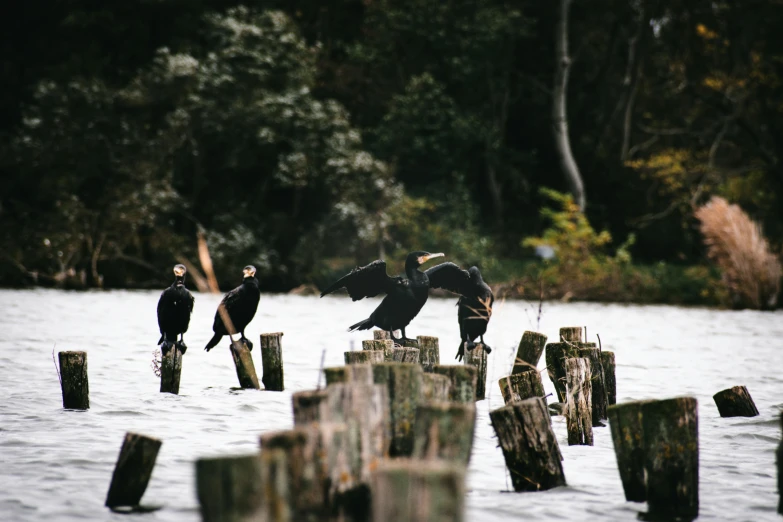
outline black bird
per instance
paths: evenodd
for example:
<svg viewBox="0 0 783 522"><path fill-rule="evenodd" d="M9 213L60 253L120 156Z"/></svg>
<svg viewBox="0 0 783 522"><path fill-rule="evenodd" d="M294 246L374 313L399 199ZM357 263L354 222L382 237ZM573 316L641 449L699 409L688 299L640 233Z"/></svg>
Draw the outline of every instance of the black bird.
<svg viewBox="0 0 783 522"><path fill-rule="evenodd" d="M165 356L173 345L177 346L183 355L187 349L182 335L188 330L190 319L194 304L194 298L185 286L185 276L187 271L184 265L178 264L173 269L175 277L174 283L163 291L159 299L157 310L158 323L161 335L157 345L161 345L162 352ZM178 342L176 336L180 337Z"/></svg>
<svg viewBox="0 0 783 522"><path fill-rule="evenodd" d="M494 303L494 296L490 288L484 281L478 268L473 265L467 272L469 279L461 285L460 298L458 302L458 318L461 342L455 358L461 361L464 355L464 349L473 350L476 345L473 341L479 336L486 353L491 353L491 348L484 343L483 335L486 331L492 312L492 307Z"/></svg>
<svg viewBox="0 0 783 522"><path fill-rule="evenodd" d="M253 344L245 337L244 330L253 318L256 312L260 297L259 283L255 276L256 268L248 264L243 270L244 278L241 285L227 293L222 300L215 315L213 326L214 335L204 349L208 351L215 347L224 335L233 334L237 332L241 333L241 339L252 351ZM221 316L221 312L227 313L229 319L234 329L227 328Z"/></svg>
<svg viewBox="0 0 783 522"><path fill-rule="evenodd" d="M443 257L442 253L431 254L425 251L416 251L408 254L405 265L406 279L402 277L389 277L386 272L386 261L377 260L363 267L358 267L334 283L321 293L321 297L345 287L354 302L365 297L373 297L383 293L387 294L381 303L368 318L349 327L349 331L370 329L374 326L390 332L391 339L399 343L406 341L405 329L428 300L428 288L435 286L455 291L460 277L461 269L452 263L440 264L423 272L417 269L432 258ZM393 331L398 329L402 331L402 339L393 338Z"/></svg>

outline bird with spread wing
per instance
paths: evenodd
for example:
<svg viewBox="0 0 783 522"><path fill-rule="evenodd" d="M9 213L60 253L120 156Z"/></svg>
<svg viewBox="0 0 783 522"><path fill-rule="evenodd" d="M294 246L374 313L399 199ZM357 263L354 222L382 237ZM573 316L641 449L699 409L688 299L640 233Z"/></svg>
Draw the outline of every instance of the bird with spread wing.
<svg viewBox="0 0 783 522"><path fill-rule="evenodd" d="M491 315L494 302L494 296L492 290L484 281L480 271L475 265L468 270L461 270L462 274L458 279L459 287L457 292L460 296L458 303L458 321L460 329L460 343L456 358L461 361L465 354L465 349L472 351L476 346L475 339L479 337L484 350L489 354L492 348L485 344L483 336L486 332ZM446 290L455 291L450 288L443 286Z"/></svg>

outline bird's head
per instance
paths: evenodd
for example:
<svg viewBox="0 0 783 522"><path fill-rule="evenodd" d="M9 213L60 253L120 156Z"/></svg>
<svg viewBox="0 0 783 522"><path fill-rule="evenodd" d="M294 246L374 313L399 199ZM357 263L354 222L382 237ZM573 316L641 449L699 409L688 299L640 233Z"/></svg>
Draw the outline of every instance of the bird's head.
<svg viewBox="0 0 783 522"><path fill-rule="evenodd" d="M475 266L471 266L468 270L469 275L471 280L474 281L480 281L482 280L482 276L480 270Z"/></svg>
<svg viewBox="0 0 783 522"><path fill-rule="evenodd" d="M256 273L256 269L253 265L249 265L245 267L244 266L243 273L244 278L253 278Z"/></svg>
<svg viewBox="0 0 783 522"><path fill-rule="evenodd" d="M184 280L187 270L185 266L181 264L174 265L173 272L177 280Z"/></svg>
<svg viewBox="0 0 783 522"><path fill-rule="evenodd" d="M431 259L439 257L444 257L445 254L441 253L432 253L424 251L416 251L409 253L406 259L406 270L410 268L415 269L427 262Z"/></svg>

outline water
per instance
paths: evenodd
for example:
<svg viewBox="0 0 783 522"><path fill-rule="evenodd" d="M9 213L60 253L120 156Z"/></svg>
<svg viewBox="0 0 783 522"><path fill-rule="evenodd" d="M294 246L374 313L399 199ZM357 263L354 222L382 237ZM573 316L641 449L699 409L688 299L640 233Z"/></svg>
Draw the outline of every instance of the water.
<svg viewBox="0 0 783 522"><path fill-rule="evenodd" d="M259 434L292 427L291 392L315 388L322 351L326 349L326 366L342 364L344 350L359 349L368 332L347 333L345 327L367 316L378 302L372 299L354 303L342 296L326 298L263 295L257 316L246 331L257 345L253 352L259 372L258 333L283 330L286 392L238 391L235 370L225 342L208 354L204 352L219 296L198 295L187 341L180 396L158 393L159 381L149 367L158 334L155 312L159 292L135 291L69 293L49 290L0 291L0 380L0 519L11 521L42 520L129 520L102 507L125 431L134 431L164 440L144 503L164 506L162 510L142 516L147 521L198 521L193 462L198 457L256 452ZM618 402L692 394L699 400L701 520L778 520L774 450L779 440L778 412L782 408L783 314L650 306L544 303L539 330L553 338L561 325L587 325L590 339L600 333L605 349L616 351ZM515 348L524 329L536 329L538 307L522 301L507 301L496 306L486 341L493 347L488 370L488 400L478 403L477 431L468 477L467 520L486 522L517 520L635 520L645 505L625 503L608 428L595 428L595 447L567 446L564 418L554 417L554 428L561 446L568 486L541 493L511 494L503 459L489 424L488 411L503 405L496 381L508 373ZM63 411L52 350L87 350L92 408L87 412ZM442 362L450 363L458 345L455 299L432 299L406 333L440 336ZM711 397L714 392L738 384L747 385L762 415L754 418L720 419ZM545 378L547 393L554 390Z"/></svg>

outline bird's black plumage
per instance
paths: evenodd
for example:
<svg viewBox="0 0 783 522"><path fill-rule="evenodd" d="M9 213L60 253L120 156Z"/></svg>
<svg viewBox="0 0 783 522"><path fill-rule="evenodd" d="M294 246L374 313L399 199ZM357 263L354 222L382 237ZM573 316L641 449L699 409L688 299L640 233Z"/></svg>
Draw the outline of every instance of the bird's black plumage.
<svg viewBox="0 0 783 522"><path fill-rule="evenodd" d="M161 336L158 342L162 347L162 351L164 355L169 351L172 345L176 345L184 355L187 348L184 342L183 335L188 330L190 319L194 304L194 298L185 285L186 268L182 265L176 265L174 269L175 279L174 283L163 291L159 299L157 310L158 323ZM178 335L180 339L176 340Z"/></svg>
<svg viewBox="0 0 783 522"><path fill-rule="evenodd" d="M244 278L241 285L227 293L222 300L215 315L213 326L214 335L204 349L208 351L218 344L222 337L229 334L241 333L241 340L252 350L253 344L245 337L244 330L253 318L256 312L260 297L260 289L258 281L255 277L256 269L252 266L248 266L243 269ZM226 312L232 324L233 330L227 328L221 315L221 311Z"/></svg>
<svg viewBox="0 0 783 522"><path fill-rule="evenodd" d="M490 288L484 281L478 268L474 266L466 272L469 276L469 281L463 286L458 304L458 319L460 330L460 343L456 358L462 360L465 348L471 350L475 348L475 339L480 337L484 350L489 354L492 349L484 343L483 335L486 331L492 312L494 301L494 296Z"/></svg>
<svg viewBox="0 0 783 522"><path fill-rule="evenodd" d="M345 287L353 301L385 293L386 296L370 317L349 327L349 331L366 330L377 327L390 332L393 340L402 341L406 340L405 329L416 316L427 301L430 281L426 272L419 271L418 267L432 258L444 256L441 254L432 254L422 251L410 252L406 259L405 270L407 278L399 277L391 277L386 274L386 261L379 260L362 267L358 267L323 291L321 297ZM402 330L402 339L393 338L393 330Z"/></svg>

